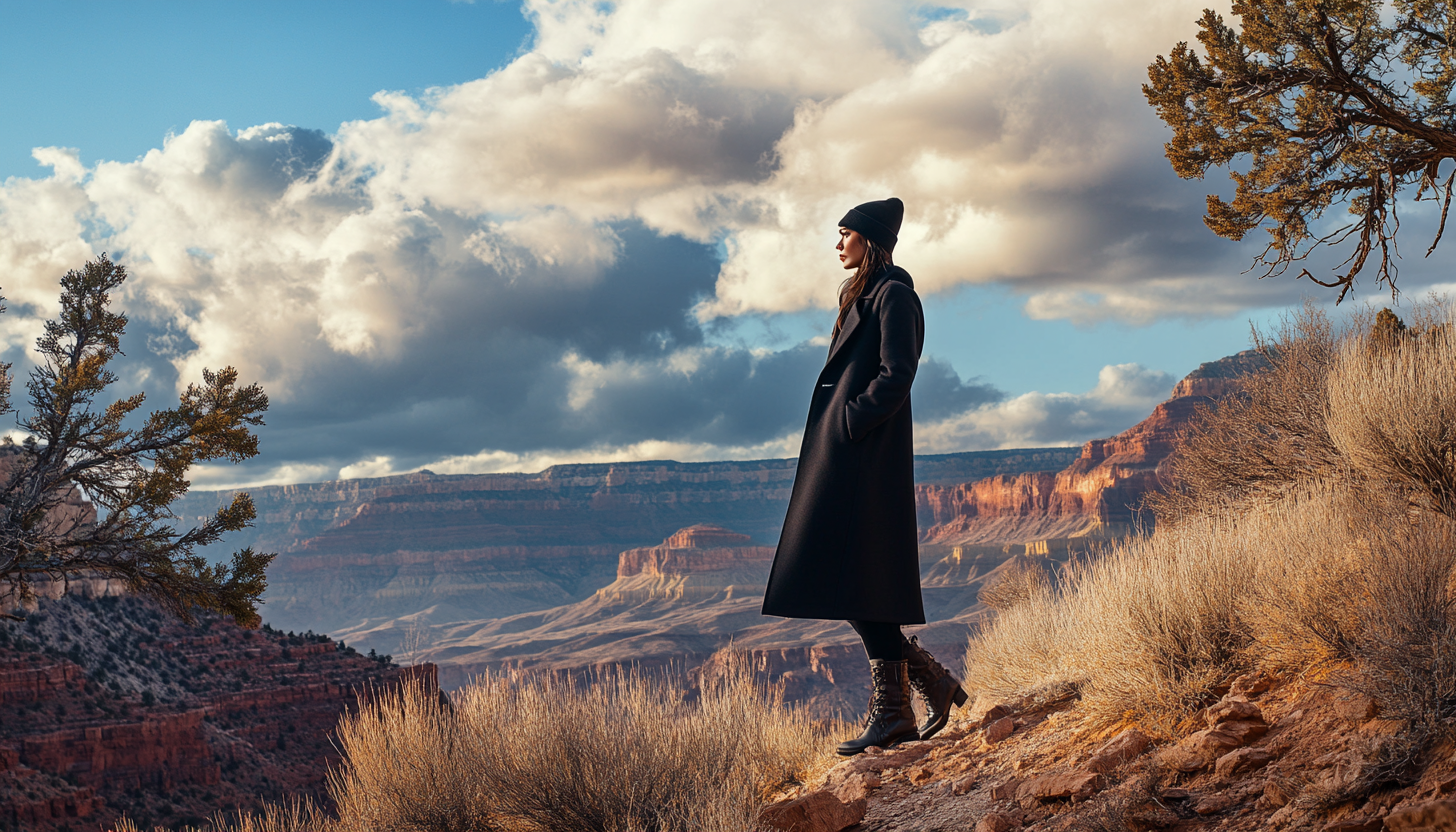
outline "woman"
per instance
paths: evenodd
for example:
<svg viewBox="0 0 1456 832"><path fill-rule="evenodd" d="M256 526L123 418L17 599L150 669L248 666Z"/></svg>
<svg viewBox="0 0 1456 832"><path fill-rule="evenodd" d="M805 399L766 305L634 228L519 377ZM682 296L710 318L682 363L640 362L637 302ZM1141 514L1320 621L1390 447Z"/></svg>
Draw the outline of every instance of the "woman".
<svg viewBox="0 0 1456 832"><path fill-rule="evenodd" d="M838 746L841 755L856 755L869 746L887 747L909 740L929 738L947 723L952 706L965 704L966 695L957 681L914 640L905 640L899 625L925 623L920 592L910 392L923 344L924 318L910 275L890 261L903 217L903 202L892 198L858 205L840 221L839 258L844 269L854 271L841 287L839 311L825 367L819 375L811 402L790 503L766 592L762 613L781 617L847 620L861 637L870 663L872 694L863 735ZM924 698L927 722L917 730L909 701L911 685Z"/></svg>

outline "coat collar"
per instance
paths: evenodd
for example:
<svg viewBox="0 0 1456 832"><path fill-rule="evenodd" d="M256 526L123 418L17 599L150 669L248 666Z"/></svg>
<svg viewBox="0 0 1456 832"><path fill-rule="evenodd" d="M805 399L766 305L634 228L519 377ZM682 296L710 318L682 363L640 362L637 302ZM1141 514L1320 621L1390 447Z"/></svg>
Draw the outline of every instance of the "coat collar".
<svg viewBox="0 0 1456 832"><path fill-rule="evenodd" d="M860 309L863 302L868 301L872 302L875 295L881 291L890 280L899 281L913 288L910 275L902 269L893 265L884 269L873 278L862 294L859 300L854 303L847 314L839 335L833 342L826 360L826 365L847 341L850 335L863 319Z"/></svg>

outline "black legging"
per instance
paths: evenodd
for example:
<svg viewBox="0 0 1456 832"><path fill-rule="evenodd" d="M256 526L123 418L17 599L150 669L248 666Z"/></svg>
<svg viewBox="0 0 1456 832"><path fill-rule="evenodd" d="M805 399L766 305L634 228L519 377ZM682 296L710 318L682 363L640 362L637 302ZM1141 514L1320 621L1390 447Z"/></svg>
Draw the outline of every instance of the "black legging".
<svg viewBox="0 0 1456 832"><path fill-rule="evenodd" d="M862 639L869 660L878 660L899 661L903 659L902 643L903 639L899 624L880 622L848 621Z"/></svg>

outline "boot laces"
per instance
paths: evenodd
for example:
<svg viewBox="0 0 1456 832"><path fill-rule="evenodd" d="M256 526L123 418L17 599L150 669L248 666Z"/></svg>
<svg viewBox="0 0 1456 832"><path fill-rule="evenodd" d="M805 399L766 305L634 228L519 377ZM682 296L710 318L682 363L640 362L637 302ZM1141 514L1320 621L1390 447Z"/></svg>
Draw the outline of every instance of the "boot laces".
<svg viewBox="0 0 1456 832"><path fill-rule="evenodd" d="M864 722L864 727L868 728L883 712L888 712L888 704L886 698L889 685L892 681L892 674L882 667L875 669L872 673L872 688L870 700Z"/></svg>

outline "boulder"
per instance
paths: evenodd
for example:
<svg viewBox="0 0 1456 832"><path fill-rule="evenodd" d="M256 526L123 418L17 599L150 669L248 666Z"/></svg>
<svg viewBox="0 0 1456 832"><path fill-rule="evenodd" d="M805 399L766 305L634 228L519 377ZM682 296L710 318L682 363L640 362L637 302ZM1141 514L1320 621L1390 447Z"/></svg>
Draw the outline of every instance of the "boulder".
<svg viewBox="0 0 1456 832"><path fill-rule="evenodd" d="M1234 750L1218 758L1215 764L1215 772L1221 777L1230 779L1261 768L1266 765L1274 759L1274 755L1266 750L1245 747Z"/></svg>
<svg viewBox="0 0 1456 832"><path fill-rule="evenodd" d="M1212 706L1206 712L1207 723L1210 727L1233 721L1265 722L1261 709L1256 705L1250 702L1238 699L1230 699L1226 698Z"/></svg>
<svg viewBox="0 0 1456 832"><path fill-rule="evenodd" d="M1099 748L1083 766L1085 770L1099 774L1105 774L1134 759L1143 753L1150 744L1150 739L1146 734L1134 728L1129 728Z"/></svg>
<svg viewBox="0 0 1456 832"><path fill-rule="evenodd" d="M984 741L988 744L993 745L1002 741L1011 735L1015 731L1014 719L1007 715L987 725L984 730Z"/></svg>
<svg viewBox="0 0 1456 832"><path fill-rule="evenodd" d="M1023 783L1017 790L1017 799L1024 802L1041 801L1070 798L1075 799L1085 799L1103 788L1103 777L1095 773L1078 771L1046 774L1031 779Z"/></svg>
<svg viewBox="0 0 1456 832"><path fill-rule="evenodd" d="M867 801L863 798L847 803L828 791L819 790L798 798L771 804L760 811L759 826L779 832L838 832L861 822L867 811Z"/></svg>

